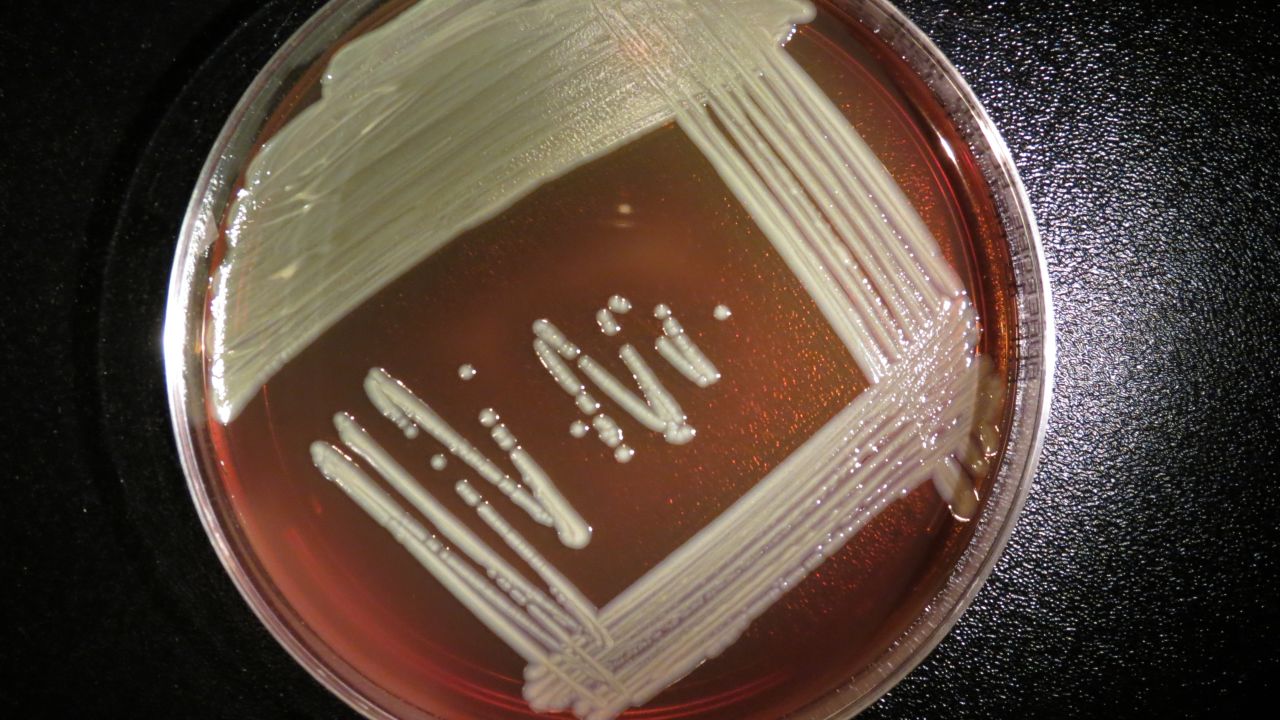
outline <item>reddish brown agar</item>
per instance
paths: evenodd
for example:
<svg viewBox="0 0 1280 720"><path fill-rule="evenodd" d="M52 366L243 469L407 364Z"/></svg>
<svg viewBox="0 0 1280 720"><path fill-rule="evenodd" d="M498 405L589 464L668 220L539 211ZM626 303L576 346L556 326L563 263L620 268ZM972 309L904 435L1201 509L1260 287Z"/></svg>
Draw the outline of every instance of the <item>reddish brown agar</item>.
<svg viewBox="0 0 1280 720"><path fill-rule="evenodd" d="M370 367L384 367L420 395L477 447L491 447L476 413L492 406L596 530L588 548L572 551L489 492L506 517L598 605L603 605L706 525L867 386L865 380L804 291L720 179L678 128L668 125L541 188L487 224L462 235L347 316L277 374L238 418L223 428L210 416L210 450L218 460L215 505L235 530L230 539L278 613L294 619L333 672L390 713L447 719L533 716L520 694L524 662L453 598L386 533L313 467L308 450L312 440L336 441L331 417L347 410L439 499L502 552L507 550L452 492L454 481L475 475L455 459L439 472L428 461L443 448L426 437L407 441L365 398L361 382ZM849 681L884 652L934 596L968 542L973 526L955 521L927 483L884 513L756 622L730 649L625 718L775 718L797 710ZM921 80L867 29L823 2L820 14L786 46L842 110L899 182L966 283L983 321L982 351L1009 378L1014 344L1010 263L999 219L973 156ZM700 390L651 355L654 367L680 400L700 434L692 444L675 447L619 416L636 458L623 466L594 438L574 439L567 430L578 412L541 367L530 346L532 321L547 317L621 378L627 375L615 352L624 338L648 353L660 329L650 310L666 302L723 373L722 382ZM600 334L594 313L616 292L635 304L618 339ZM294 98L314 97L314 72L292 92ZM711 314L718 303L733 309L732 319L719 323ZM469 383L460 380L456 369L467 362L479 372Z"/></svg>

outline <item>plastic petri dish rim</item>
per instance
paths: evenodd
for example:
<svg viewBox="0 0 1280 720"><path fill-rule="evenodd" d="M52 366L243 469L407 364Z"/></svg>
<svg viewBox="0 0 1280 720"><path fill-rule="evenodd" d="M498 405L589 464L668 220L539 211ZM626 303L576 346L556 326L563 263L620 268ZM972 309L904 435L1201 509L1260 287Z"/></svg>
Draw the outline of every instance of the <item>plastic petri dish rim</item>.
<svg viewBox="0 0 1280 720"><path fill-rule="evenodd" d="M992 195L1007 240L1012 269L1016 328L1012 408L1005 448L967 546L941 588L907 629L874 661L839 690L816 699L793 717L810 719L851 717L875 701L924 659L953 626L991 572L1013 528L1033 479L1046 427L1055 354L1053 320L1043 253L1030 204L1005 144L968 85L937 48L898 10L883 0L837 0L832 4L868 27L922 79L969 146ZM312 65L337 41L388 3L377 0L334 0L323 7L280 48L245 93L218 137L200 176L181 231L170 282L164 336L164 353L172 419L182 463L194 502L221 562L250 607L281 645L321 683L354 708L368 717L422 716L422 711L371 683L315 635L274 590L271 576L259 567L217 485L218 474L206 424L206 384L202 342L213 248L230 196L270 119L301 72Z"/></svg>

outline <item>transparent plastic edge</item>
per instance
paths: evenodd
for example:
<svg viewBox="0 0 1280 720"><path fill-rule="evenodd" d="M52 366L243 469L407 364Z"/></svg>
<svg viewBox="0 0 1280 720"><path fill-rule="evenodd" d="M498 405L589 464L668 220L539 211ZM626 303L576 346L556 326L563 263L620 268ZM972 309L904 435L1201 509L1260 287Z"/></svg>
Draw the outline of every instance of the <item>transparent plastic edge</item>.
<svg viewBox="0 0 1280 720"><path fill-rule="evenodd" d="M203 277L195 272L218 234L217 197L228 192L228 166L237 166L238 158L226 152L238 141L244 141L245 125L263 119L254 115L284 80L282 71L325 30L342 32L344 18L350 18L377 4L379 0L331 0L307 20L275 53L251 83L222 128L201 171L180 230L168 287L162 346L171 422L182 468L197 512L219 559L241 596L271 635L317 681L361 715L377 720L394 718L333 672L279 617L232 550L204 482L205 476L194 441L192 420L203 416L203 397L191 398L187 388L203 385L203 367L186 350L185 344L203 322L204 307L194 307L194 284ZM1028 424L1033 432L1012 497L982 513L978 530L946 584L904 636L923 631L923 637L902 640L879 662L888 666L866 689L860 680L842 688L856 695L845 703L836 692L800 711L800 715L828 720L850 719L878 700L925 659L954 626L992 572L1011 535L1037 470L1047 428L1056 359L1056 337L1049 280L1040 236L1030 202L1006 144L980 102L954 66L914 23L886 0L861 0L843 4L868 8L896 26L892 44L897 49L905 42L914 45L947 81L972 117L992 159L992 167L1001 171L1018 215L1023 219L1033 278L1016 271L1018 306L1022 306L1024 281L1032 281L1040 301L1039 395L1015 401L1034 409L1035 416ZM995 525L995 531L979 537L980 532ZM864 18L868 11L859 9L854 16ZM1024 318L1019 312L1019 331Z"/></svg>
<svg viewBox="0 0 1280 720"><path fill-rule="evenodd" d="M891 35L881 38L897 51L910 50L920 56L904 58L936 93L938 80L946 83L955 98L939 98L955 122L958 109L970 114L988 162L981 170L995 193L1002 191L1005 197L994 197L1006 229L1011 219L1019 219L1029 268L1016 266L1024 248L1013 248L1017 315L1018 379L1014 416L1022 421L1010 429L1008 446L1017 450L1017 457L1004 456L993 487L997 502L988 504L977 521L979 525L951 575L920 616L879 659L880 673L871 671L791 716L819 720L848 720L874 704L924 661L951 631L990 576L1009 541L1028 496L1039 466L1048 426L1056 363L1056 333L1050 281L1042 242L1031 201L1005 141L971 87L957 69L923 31L888 0L844 0L857 19L875 16L878 24L892 27ZM1028 299L1039 303L1038 315L1031 323L1040 335L1034 355L1025 355L1027 319L1024 307ZM1020 376L1028 370L1039 374L1036 392L1028 398ZM923 74L923 63L929 63L935 77ZM1014 437L1024 428L1030 430L1030 437ZM846 700L840 697L846 692L854 695Z"/></svg>
<svg viewBox="0 0 1280 720"><path fill-rule="evenodd" d="M172 429L180 462L194 506L219 560L246 604L277 642L315 680L357 712L372 720L394 720L394 716L368 701L362 693L332 671L280 618L233 551L205 484L205 475L195 443L196 421L204 422L203 390L193 396L188 389L203 387L203 365L186 348L187 341L201 336L205 308L194 301L208 299L204 292L197 293L195 284L205 277L196 272L219 234L217 209L222 206L240 165L239 152L248 152L258 128L248 128L266 117L261 107L283 83L286 69L301 54L317 45L322 47L334 38L321 42L318 36L339 34L345 29L344 20L356 17L379 0L331 0L308 18L274 53L242 95L218 135L199 174L179 234L169 281L162 337L162 353Z"/></svg>

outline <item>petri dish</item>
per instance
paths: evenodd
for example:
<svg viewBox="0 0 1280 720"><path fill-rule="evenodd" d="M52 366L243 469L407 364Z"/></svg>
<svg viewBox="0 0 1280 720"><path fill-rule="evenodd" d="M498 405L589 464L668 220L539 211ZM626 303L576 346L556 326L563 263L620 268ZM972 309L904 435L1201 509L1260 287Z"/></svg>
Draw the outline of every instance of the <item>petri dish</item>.
<svg viewBox="0 0 1280 720"><path fill-rule="evenodd" d="M895 7L880 1L739 0L635 3L334 0L279 49L228 119L195 189L175 258L164 338L173 423L192 496L224 567L266 628L320 682L366 717L835 718L856 715L910 671L948 632L995 564L1033 478L1051 392L1054 339L1049 294L1034 217L1005 146L971 91L938 50Z"/></svg>

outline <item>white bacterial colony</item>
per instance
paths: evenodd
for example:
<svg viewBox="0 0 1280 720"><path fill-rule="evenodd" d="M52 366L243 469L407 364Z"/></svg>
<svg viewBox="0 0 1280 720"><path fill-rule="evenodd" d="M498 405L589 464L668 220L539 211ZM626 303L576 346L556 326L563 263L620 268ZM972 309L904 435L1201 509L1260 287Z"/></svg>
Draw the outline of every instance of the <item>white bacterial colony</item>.
<svg viewBox="0 0 1280 720"><path fill-rule="evenodd" d="M506 522L494 514L477 491L464 481L457 484L456 490L548 586L548 593L533 585L392 460L376 442L347 415L338 415L334 419L344 443L369 463L399 495L421 513L452 546L451 550L399 504L337 447L317 440L311 447L312 461L324 476L335 483L410 552L436 579L466 604L487 627L523 653L538 654L538 648L583 635L605 645L612 641L596 621L597 609Z"/></svg>
<svg viewBox="0 0 1280 720"><path fill-rule="evenodd" d="M540 319L533 324L533 350L552 378L573 400L579 411L589 419L601 442L614 450L613 457L620 463L630 462L635 450L623 444L623 431L613 417L602 411L602 406L579 376L578 371L600 392L646 429L661 434L668 443L678 446L689 442L697 435L680 404L633 344L625 343L618 349L618 356L631 373L638 395L573 342L550 320ZM655 340L655 350L684 376L699 387L708 387L719 379L720 373L693 340L689 338L668 306L660 303L655 309L655 316L663 321L663 336ZM601 315L625 314L632 308L630 300L615 294L596 315L603 334L613 337L621 328L600 322ZM570 427L576 438L580 431L576 425Z"/></svg>
<svg viewBox="0 0 1280 720"><path fill-rule="evenodd" d="M480 422L491 430L491 435L519 472L522 480L532 491L517 483L457 432L426 403L381 369L375 368L368 373L364 385L367 397L383 415L406 431L406 435L416 438L418 429L424 430L456 457L493 485L539 524L554 527L561 542L571 548L584 548L590 540L591 528L562 496L546 474L527 451L520 447L514 436L498 420L497 414L490 408L481 413Z"/></svg>
<svg viewBox="0 0 1280 720"><path fill-rule="evenodd" d="M447 460L444 454L439 454L439 453L432 456L429 461L432 468L437 471L443 471L447 465Z"/></svg>
<svg viewBox="0 0 1280 720"><path fill-rule="evenodd" d="M721 374L695 343L689 338L669 307L663 303L655 307L654 316L662 321L664 335L655 341L655 348L665 359L688 379L700 387L707 387L719 380Z"/></svg>
<svg viewBox="0 0 1280 720"><path fill-rule="evenodd" d="M721 321L727 320L732 316L732 312L729 307L723 304L718 304L713 310L713 316L716 320Z"/></svg>
<svg viewBox="0 0 1280 720"><path fill-rule="evenodd" d="M209 335L211 393L220 421L230 422L282 366L341 318L464 231L490 220L542 185L674 119L665 90L649 83L649 73L587 0L421 0L379 28L349 42L331 59L321 80L321 97L269 139L253 159L225 218L226 254L212 281ZM795 0L722 0L723 10L780 40L812 10ZM717 84L729 83L738 74L708 47L691 58L721 73Z"/></svg>
<svg viewBox="0 0 1280 720"><path fill-rule="evenodd" d="M627 313L631 310L632 306L631 302L625 297L618 295L612 295L607 302L607 309L613 313L619 315L623 315Z"/></svg>
<svg viewBox="0 0 1280 720"><path fill-rule="evenodd" d="M477 373L476 369L471 364L463 364L458 369L458 375L461 380L468 381L476 377Z"/></svg>
<svg viewBox="0 0 1280 720"><path fill-rule="evenodd" d="M621 330L621 326L611 311L607 309L602 309L597 312L596 319L602 333L608 336L613 336L618 334Z"/></svg>
<svg viewBox="0 0 1280 720"><path fill-rule="evenodd" d="M380 46L357 40L335 57L326 94L353 76L386 94L354 96L379 108L368 113L348 96L315 112L303 135L288 133L269 153L294 183L307 178L304 151L351 135L332 119L339 108L374 138L351 173L386 163L378 172L411 184L359 189L351 199L365 222L344 227L361 241L325 250L303 274L322 291L303 295L315 308L263 319L264 327L231 327L244 319L214 316L217 349L242 351L242 365L215 367L219 405L232 415L267 375L364 296L346 285L350 275L375 286L544 182L671 118L690 137L797 277L871 385L703 530L601 608L595 608L466 481L454 490L546 586L536 586L441 505L346 414L334 418L341 441L427 520L420 523L336 446L316 442L312 460L482 622L526 661L524 697L535 712L568 711L585 720L608 720L644 703L735 642L748 625L840 548L884 508L928 480L961 516L976 507L969 474L986 468L999 448L993 418L983 414L998 390L975 353L978 320L959 279L903 192L839 111L779 45L787 23L809 21L814 8L797 0L669 0L658 4L536 0L512 9L496 0L426 0L374 34ZM621 424L602 405L678 447L696 436L680 403L631 342L617 351L633 382L619 380L546 318L533 322L533 351L582 416L570 428L576 438L593 430L620 463L632 458ZM521 476L518 484L458 434L421 399L383 370L373 369L364 384L372 404L410 437L424 431L569 547L584 547L592 531L491 408L478 418ZM695 386L708 387L721 373L665 304L653 309L663 328L652 349ZM461 135L453 145L480 144L481 164L428 145L419 166L408 167L388 128L436 138L446 115ZM306 213L342 225L342 211L320 201L305 207L285 198L281 206L238 225L238 242L258 223L315 226ZM374 81L421 71L425 97ZM607 336L631 306L611 297L599 328ZM266 327L298 338L282 352L261 348ZM452 187L486 187L496 177L503 194L463 199ZM387 212L391 225L366 238L367 213ZM237 207L246 219L271 204L269 193ZM535 8L543 33L516 32ZM516 87L528 87L516 109L499 102ZM425 205L388 207L410 191ZM278 273L269 257L242 265ZM237 261L231 258L218 279L224 291ZM544 92L574 111L541 106Z"/></svg>

